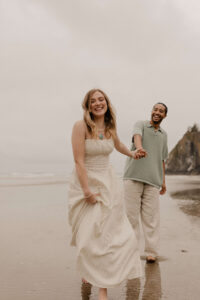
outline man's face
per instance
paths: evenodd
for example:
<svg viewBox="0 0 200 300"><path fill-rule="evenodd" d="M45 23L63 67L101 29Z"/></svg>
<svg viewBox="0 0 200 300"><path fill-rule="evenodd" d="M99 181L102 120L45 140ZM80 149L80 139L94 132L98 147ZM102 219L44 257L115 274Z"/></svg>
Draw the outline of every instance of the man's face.
<svg viewBox="0 0 200 300"><path fill-rule="evenodd" d="M155 124L160 124L162 121L166 116L165 107L161 104L155 104L152 110L151 115L151 121Z"/></svg>

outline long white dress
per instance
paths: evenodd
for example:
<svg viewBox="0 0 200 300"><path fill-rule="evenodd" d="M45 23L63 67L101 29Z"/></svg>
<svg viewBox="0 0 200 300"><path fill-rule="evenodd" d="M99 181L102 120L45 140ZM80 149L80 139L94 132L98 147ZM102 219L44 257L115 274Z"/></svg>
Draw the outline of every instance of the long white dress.
<svg viewBox="0 0 200 300"><path fill-rule="evenodd" d="M113 150L114 144L112 139L105 139L101 140L91 139L85 139L85 163L87 171L89 186L93 193L101 193L97 198L98 202L95 204L90 204L85 201L83 192L75 170L73 172L69 182L68 196L69 210L69 222L72 227L72 238L71 245L77 246L77 267L81 277L86 280L94 286L106 288L115 286L126 279L136 278L141 276L141 265L139 252L135 234L128 220L125 212L122 182L116 175L109 163L109 155Z"/></svg>

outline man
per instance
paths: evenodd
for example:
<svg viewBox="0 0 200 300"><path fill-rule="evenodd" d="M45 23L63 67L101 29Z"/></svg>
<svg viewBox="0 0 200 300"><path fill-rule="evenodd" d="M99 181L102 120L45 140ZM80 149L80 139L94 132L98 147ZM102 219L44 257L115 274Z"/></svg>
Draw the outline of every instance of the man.
<svg viewBox="0 0 200 300"><path fill-rule="evenodd" d="M143 158L138 160L128 159L125 168L124 178L125 192L125 199L128 218L134 229L139 241L139 217L141 217L141 223L143 228L145 243L145 253L147 262L155 262L158 255L159 229L159 220L160 216L159 209L159 192L162 196L166 192L165 175L165 161L168 155L167 140L167 134L160 126L161 122L167 115L168 107L163 103L158 103L154 105L151 114L151 121L140 121L135 124L133 132L132 145L132 150L140 149L141 153L147 151Z"/></svg>

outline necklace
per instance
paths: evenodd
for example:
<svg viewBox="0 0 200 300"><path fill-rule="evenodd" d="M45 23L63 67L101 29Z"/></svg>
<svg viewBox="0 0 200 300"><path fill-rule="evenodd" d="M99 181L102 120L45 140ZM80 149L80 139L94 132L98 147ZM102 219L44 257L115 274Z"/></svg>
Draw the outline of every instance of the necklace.
<svg viewBox="0 0 200 300"><path fill-rule="evenodd" d="M103 140L104 136L101 132L98 136L99 136L99 139Z"/></svg>
<svg viewBox="0 0 200 300"><path fill-rule="evenodd" d="M104 136L104 132L105 128L100 129L96 130L99 132L98 136L100 140L103 140Z"/></svg>

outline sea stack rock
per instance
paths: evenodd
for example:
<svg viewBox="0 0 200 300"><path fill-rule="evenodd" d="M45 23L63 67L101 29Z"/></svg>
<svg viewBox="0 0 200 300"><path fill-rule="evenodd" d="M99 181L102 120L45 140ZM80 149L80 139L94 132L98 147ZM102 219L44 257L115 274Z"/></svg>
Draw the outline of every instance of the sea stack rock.
<svg viewBox="0 0 200 300"><path fill-rule="evenodd" d="M197 125L196 124L192 127L188 128L188 130L170 153L166 165L166 173L169 174L200 174L200 130L199 130Z"/></svg>

